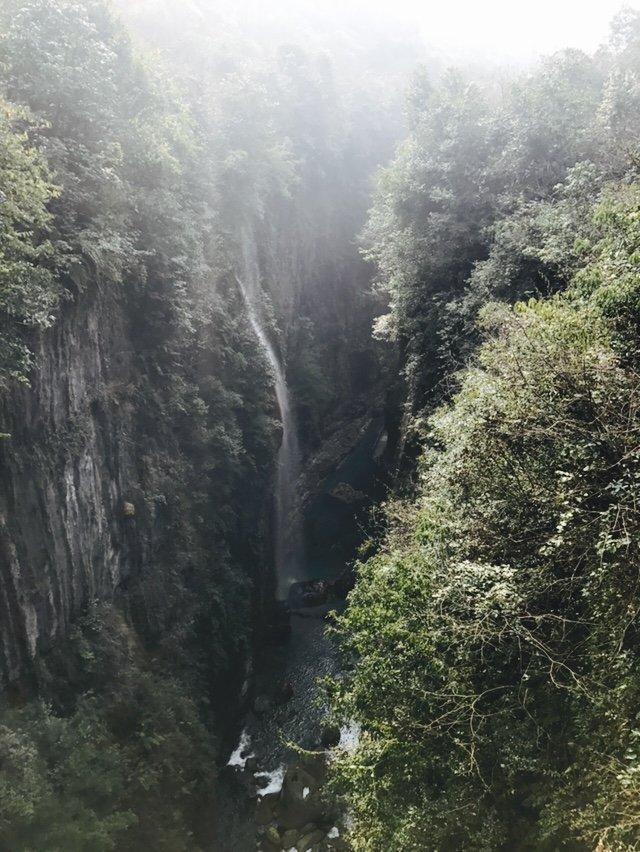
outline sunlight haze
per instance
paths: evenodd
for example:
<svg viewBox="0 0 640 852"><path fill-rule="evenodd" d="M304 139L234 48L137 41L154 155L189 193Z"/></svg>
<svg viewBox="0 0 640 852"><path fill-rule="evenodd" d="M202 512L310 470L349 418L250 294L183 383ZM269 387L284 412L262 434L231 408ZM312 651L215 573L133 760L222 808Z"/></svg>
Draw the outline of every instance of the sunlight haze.
<svg viewBox="0 0 640 852"><path fill-rule="evenodd" d="M491 0L482 4L468 0L445 3L425 3L408 0L407 8L420 22L425 40L438 47L456 50L470 49L485 52L495 51L499 55L525 56L546 53L567 47L593 50L606 39L610 21L625 4L616 0L600 0L596 3L587 4L578 0L542 0L534 4L515 3L508 0ZM633 8L638 8L639 3L627 3Z"/></svg>
<svg viewBox="0 0 640 852"><path fill-rule="evenodd" d="M285 0L266 9L262 3L253 3L251 8L261 16L286 8L314 16L322 10L334 12L337 20L346 21L363 17L374 18L378 15L418 28L426 42L432 47L454 53L473 53L517 58L534 56L569 47L591 51L607 39L610 21L623 7L640 8L638 0L626 3L621 0L602 0L590 4L574 0L542 0L534 4L515 3L508 0L491 0L481 3L470 0L458 0L454 2L423 2L419 0L376 0L372 2L327 0L310 4L307 0Z"/></svg>
<svg viewBox="0 0 640 852"><path fill-rule="evenodd" d="M640 0L0 0L0 852L553 852L640 852Z"/></svg>

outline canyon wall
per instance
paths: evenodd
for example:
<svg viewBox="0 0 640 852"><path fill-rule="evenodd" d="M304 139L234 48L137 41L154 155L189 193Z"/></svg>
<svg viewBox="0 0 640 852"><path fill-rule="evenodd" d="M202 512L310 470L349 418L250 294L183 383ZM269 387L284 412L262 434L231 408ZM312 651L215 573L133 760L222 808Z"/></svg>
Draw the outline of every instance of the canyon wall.
<svg viewBox="0 0 640 852"><path fill-rule="evenodd" d="M56 325L35 342L36 363L29 387L18 386L2 402L2 430L10 435L0 443L0 515L1 519L0 658L3 686L37 676L36 661L68 634L73 621L93 600L116 601L151 645L194 614L204 578L225 587L227 571L237 574L233 582L244 586L243 609L249 622L251 599L264 594L271 581L270 490L279 430L267 424L261 456L251 445L251 436L240 435L245 450L256 453L249 469L225 472L227 511L235 514L222 532L210 528L221 521L210 516L216 501L207 499L207 490L216 488L216 472L197 470L207 447L195 442L188 424L190 412L157 404L175 378L157 374L157 364L144 366L144 324L135 323L136 306L124 293L102 286L85 274L74 298L66 302ZM207 364L207 339L192 378L206 398L210 385L221 379L213 359ZM262 369L266 405L273 408L267 371ZM227 640L232 659L239 638L230 631Z"/></svg>

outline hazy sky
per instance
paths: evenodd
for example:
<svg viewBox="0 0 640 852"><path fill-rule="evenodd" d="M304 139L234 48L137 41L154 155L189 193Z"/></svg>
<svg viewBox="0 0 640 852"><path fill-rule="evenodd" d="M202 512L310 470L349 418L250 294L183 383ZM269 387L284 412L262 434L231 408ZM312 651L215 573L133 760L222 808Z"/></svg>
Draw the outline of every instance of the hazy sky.
<svg viewBox="0 0 640 852"><path fill-rule="evenodd" d="M592 51L608 39L610 20L626 5L640 10L640 0L510 0L135 0L138 5L146 4L181 9L186 16L206 19L206 9L222 10L242 27L265 28L266 22L295 31L300 24L317 25L324 31L331 26L361 29L369 25L372 32L385 32L389 25L402 25L421 35L426 43L451 58L468 57L494 58L499 62L510 59L525 60L563 48L572 47ZM115 0L126 7L132 0Z"/></svg>
<svg viewBox="0 0 640 852"><path fill-rule="evenodd" d="M447 48L478 49L484 52L496 51L503 55L519 56L550 52L563 47L575 47L592 50L607 38L610 19L625 5L640 9L640 0L625 3L623 0L499 0L407 0L373 0L383 7L404 8L418 18L426 41Z"/></svg>
<svg viewBox="0 0 640 852"><path fill-rule="evenodd" d="M281 14L288 10L311 17L327 13L336 21L358 20L361 25L368 17L372 24L391 18L417 28L427 43L450 54L458 52L465 53L496 54L496 58L527 58L567 47L573 47L591 51L607 40L610 21L624 5L640 10L640 0L578 0L208 0L214 2L246 3L264 13L268 9Z"/></svg>

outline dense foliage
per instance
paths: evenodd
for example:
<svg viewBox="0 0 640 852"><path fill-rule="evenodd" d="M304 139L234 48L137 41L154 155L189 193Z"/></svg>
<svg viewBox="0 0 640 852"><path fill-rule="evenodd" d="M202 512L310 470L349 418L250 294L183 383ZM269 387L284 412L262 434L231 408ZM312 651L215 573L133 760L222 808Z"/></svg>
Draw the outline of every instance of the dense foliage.
<svg viewBox="0 0 640 852"><path fill-rule="evenodd" d="M254 605L265 592L267 573L256 564L267 548L268 492L278 434L273 415L273 393L264 358L248 326L230 271L231 250L221 242L213 161L207 156L202 128L161 70L148 70L103 2L11 1L0 9L0 83L4 96L0 112L0 309L2 313L0 380L3 386L5 457L20 467L26 456L55 484L64 480L70 459L80 455L93 430L101 430L104 447L132 446L140 486L135 496L139 519L117 546L130 549L127 584L117 592L127 626L113 632L114 611L92 624L93 639L76 660L74 652L35 659L28 680L48 704L2 713L0 847L10 849L194 848L215 781L213 730L223 729L251 647ZM92 397L62 425L50 423L43 410L37 434L24 435L18 418L28 392L11 380L37 381L50 349L76 334L88 310L104 328L103 352L88 356L132 365L113 380L92 388ZM99 685L93 682L94 655L112 645L108 664L102 659Z"/></svg>
<svg viewBox="0 0 640 852"><path fill-rule="evenodd" d="M638 354L640 207L633 134L625 138L623 128L635 122L632 104L638 81L638 18L630 14L617 23L615 47L591 59L573 54L558 58L510 92L500 110L489 111L474 92L451 79L418 110L417 128L383 180L368 232L382 277L392 294L392 312L383 325L395 327L404 349L415 432L423 443L415 496L387 503L388 532L374 554L359 565L357 586L337 629L348 672L332 689L335 712L363 728L358 749L336 760L335 779L353 813L352 843L354 850L537 849L636 850L640 842L638 708L640 685L638 630L640 438ZM450 370L464 358L468 363L452 377ZM434 412L432 400L449 396Z"/></svg>
<svg viewBox="0 0 640 852"><path fill-rule="evenodd" d="M0 313L5 331L0 338L0 386L5 387L10 380L25 380L31 362L30 354L22 333L25 328L46 328L50 326L58 299L58 289L52 269L56 255L47 233L51 218L47 206L56 193L42 157L29 143L29 122L27 113L0 100L0 201L1 207L0 230Z"/></svg>
<svg viewBox="0 0 640 852"><path fill-rule="evenodd" d="M65 665L73 669L73 678L88 690L62 715L43 702L3 714L0 730L0 846L4 849L98 850L151 848L170 851L193 849L205 842L213 817L213 793L215 781L215 743L203 725L197 707L180 683L147 661L136 636L111 608L94 606L61 649Z"/></svg>
<svg viewBox="0 0 640 852"><path fill-rule="evenodd" d="M331 687L335 714L362 729L358 747L336 758L334 780L353 818L349 840L355 850L640 849L639 495L640 157L640 17L629 11L618 16L609 44L590 57L576 50L558 54L515 82L469 81L463 73L417 74L408 97L408 137L380 178L360 257L353 242L368 205L369 175L388 156L402 128L394 92L415 53L365 38L353 30L329 49L322 33L309 31L302 49L281 21L277 51L258 32L240 39L231 12L178 25L178 3L119 2L142 45L163 46L164 61L148 61L103 0L5 0L0 9L0 399L3 465L35 471L46 483L67 483L92 436L104 457L106 495L126 467L132 494L118 495L113 547L126 552L126 570L107 600L75 607L73 632L33 651L24 681L8 692L0 714L0 847L13 850L206 849L215 817L216 735L230 720L270 592L270 493L279 434L271 376L246 316L237 281L252 275L267 331L286 368L307 454L317 449L340 421L351 423L382 408L380 337L395 340L402 360L406 406L389 399L391 441L406 461L419 456L413 491L386 504L385 533L358 566L358 584L335 628L345 660L345 676ZM91 324L102 326L93 359L100 381L76 411L74 365L58 356ZM55 388L36 421L20 422L47 381ZM75 587L54 613L62 625L74 603ZM369 337L370 324L385 299L390 305ZM86 575L105 569L84 553ZM370 262L377 271L377 290L369 293Z"/></svg>
<svg viewBox="0 0 640 852"><path fill-rule="evenodd" d="M255 258L265 318L286 366L308 447L323 439L344 402L366 406L379 375L369 328L376 301L366 292L367 270L353 242L365 216L370 171L388 154L399 133L395 81L385 88L367 67L349 70L348 88L323 50L255 43L224 22L192 30L158 14L163 4L120 3L139 33L135 45L108 3L97 0L7 0L0 5L0 395L3 493L17 518L2 518L2 559L15 545L26 552L24 576L4 575L11 630L35 647L10 649L26 660L21 682L12 683L0 715L0 847L10 849L192 849L210 840L217 740L235 719L236 703L274 584L270 553L271 487L279 436L272 378L240 297L237 278L250 272L247 257ZM81 576L59 582L46 501L72 528L63 546L80 550ZM107 505L107 557L86 532ZM27 471L34 473L33 491L47 491L21 529L18 515L29 511ZM83 591L107 587L108 606L92 605L87 616ZM124 570L111 591L108 574L113 550L123 555ZM163 58L143 54L164 19ZM44 526L43 548L20 548L21 535L36 538L40 520ZM102 474L98 495L82 493L95 468ZM81 623L71 644L64 644L67 620ZM40 623L51 632L40 648Z"/></svg>
<svg viewBox="0 0 640 852"><path fill-rule="evenodd" d="M507 86L469 81L462 73L450 72L434 83L424 74L415 78L409 100L410 133L390 168L383 170L364 237L366 255L377 263L379 287L389 295L392 312L378 320L378 332L400 341L412 413L439 398L441 378L461 365L475 341L473 326L478 306L489 298L516 298L542 294L567 283L562 266L571 255L572 226L579 225L578 203L592 200L603 180L626 173L636 142L636 101L638 66L638 24L632 12L617 18L611 44L591 57L573 50L546 59L537 71ZM540 230L548 217L548 206L577 164L582 164L581 188L576 173L569 187L572 204L556 222L561 245L550 245L546 256L535 252Z"/></svg>

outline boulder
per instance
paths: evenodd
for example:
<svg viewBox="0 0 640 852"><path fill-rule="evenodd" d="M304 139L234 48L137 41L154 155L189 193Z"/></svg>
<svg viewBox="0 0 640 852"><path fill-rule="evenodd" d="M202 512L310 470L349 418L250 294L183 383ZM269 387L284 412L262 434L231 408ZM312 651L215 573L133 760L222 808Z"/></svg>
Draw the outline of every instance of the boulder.
<svg viewBox="0 0 640 852"><path fill-rule="evenodd" d="M340 726L333 724L327 724L322 728L321 739L321 743L323 747L328 749L336 747L340 743L341 735Z"/></svg>
<svg viewBox="0 0 640 852"><path fill-rule="evenodd" d="M282 842L281 836L278 830L275 826L269 826L265 833L265 839L276 846L280 846Z"/></svg>
<svg viewBox="0 0 640 852"><path fill-rule="evenodd" d="M316 580L302 581L292 584L289 591L289 604L294 608L298 608L317 607L323 605L327 602L329 595L329 584L324 580Z"/></svg>
<svg viewBox="0 0 640 852"><path fill-rule="evenodd" d="M288 769L285 775L282 791L282 800L285 805L302 803L306 801L311 793L316 791L318 787L318 782L306 769L300 766L293 766Z"/></svg>
<svg viewBox="0 0 640 852"><path fill-rule="evenodd" d="M323 817L324 804L318 793L320 784L317 779L302 766L291 766L286 772L279 804L279 812L282 823L292 828L300 828Z"/></svg>
<svg viewBox="0 0 640 852"><path fill-rule="evenodd" d="M323 841L324 837L324 833L321 830L317 829L316 830L302 837L298 842L296 847L299 852L308 852L315 846Z"/></svg>
<svg viewBox="0 0 640 852"><path fill-rule="evenodd" d="M364 501L367 499L364 493L353 488L349 483L341 482L330 492L332 497L348 505L349 505Z"/></svg>
<svg viewBox="0 0 640 852"><path fill-rule="evenodd" d="M300 832L295 829L289 829L283 833L281 841L283 849L288 850L295 847L297 843L300 838Z"/></svg>

